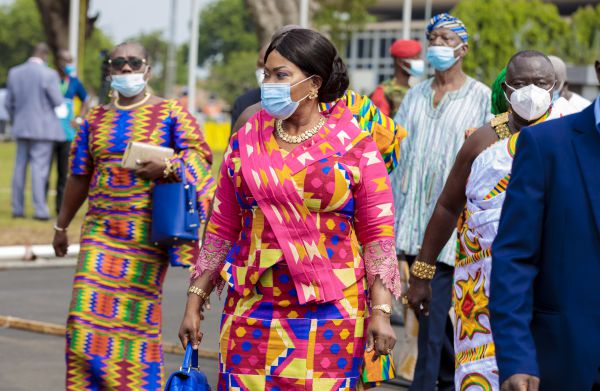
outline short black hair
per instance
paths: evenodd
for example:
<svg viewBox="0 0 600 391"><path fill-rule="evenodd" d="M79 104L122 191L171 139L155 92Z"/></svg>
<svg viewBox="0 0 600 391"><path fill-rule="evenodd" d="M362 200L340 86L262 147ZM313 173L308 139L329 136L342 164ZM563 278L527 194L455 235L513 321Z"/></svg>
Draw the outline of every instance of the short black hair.
<svg viewBox="0 0 600 391"><path fill-rule="evenodd" d="M510 66L516 61L522 59L533 58L535 57L544 58L553 70L554 69L552 63L548 56L543 53L539 51L533 50L523 50L514 54L510 59L507 65L507 70L512 67Z"/></svg>
<svg viewBox="0 0 600 391"><path fill-rule="evenodd" d="M349 85L349 79L346 66L339 56L335 47L328 39L318 32L307 29L291 29L274 37L267 50L264 58L265 64L270 53L276 49L284 57L299 67L306 76L318 75L323 81L318 93L319 102L331 102L343 96Z"/></svg>
<svg viewBox="0 0 600 391"><path fill-rule="evenodd" d="M136 46L142 50L142 54L144 59L148 62L150 61L149 54L146 48L140 43L136 41L125 41L115 46L111 51L109 57L112 57L112 54L119 48L124 46L128 46L133 45L131 46Z"/></svg>

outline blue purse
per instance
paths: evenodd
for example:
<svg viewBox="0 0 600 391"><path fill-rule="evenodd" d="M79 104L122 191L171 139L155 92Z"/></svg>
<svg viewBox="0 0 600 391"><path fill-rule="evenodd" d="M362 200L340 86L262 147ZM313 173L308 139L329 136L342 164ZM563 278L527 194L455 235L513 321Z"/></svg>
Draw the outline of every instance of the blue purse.
<svg viewBox="0 0 600 391"><path fill-rule="evenodd" d="M211 389L205 374L198 369L198 351L192 349L191 343L188 343L185 353L182 365L179 370L171 374L166 384L165 391L210 391Z"/></svg>
<svg viewBox="0 0 600 391"><path fill-rule="evenodd" d="M170 246L187 241L194 241L198 240L198 233L200 222L197 206L196 193L196 187L188 183L186 177L185 166L182 162L182 181L173 183L155 184L152 196L152 210L151 241L156 245Z"/></svg>

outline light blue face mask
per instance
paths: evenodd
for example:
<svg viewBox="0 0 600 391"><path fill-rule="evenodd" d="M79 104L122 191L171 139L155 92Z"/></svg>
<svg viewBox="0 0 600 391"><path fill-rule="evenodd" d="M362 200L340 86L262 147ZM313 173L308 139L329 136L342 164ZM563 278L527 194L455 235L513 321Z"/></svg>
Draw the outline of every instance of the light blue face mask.
<svg viewBox="0 0 600 391"><path fill-rule="evenodd" d="M564 81L563 83L561 83L559 87L555 88L553 92L552 93L552 103L556 102L561 96L561 91L564 85Z"/></svg>
<svg viewBox="0 0 600 391"><path fill-rule="evenodd" d="M454 57L454 52L465 44L462 43L455 47L441 46L432 46L428 48L426 57L429 63L433 66L435 70L440 71L444 71L450 68L457 62L459 57Z"/></svg>
<svg viewBox="0 0 600 391"><path fill-rule="evenodd" d="M75 76L76 72L76 68L74 64L66 64L64 68L64 71L66 75L71 76Z"/></svg>
<svg viewBox="0 0 600 391"><path fill-rule="evenodd" d="M313 75L292 85L289 83L261 83L261 105L273 118L284 120L290 117L296 110L302 100L306 99L308 95L297 101L293 101L291 97L291 88L310 79L315 75Z"/></svg>
<svg viewBox="0 0 600 391"><path fill-rule="evenodd" d="M131 97L135 96L139 94L145 89L147 81L144 79L145 72L143 73L134 73L115 75L111 75L111 87L125 97Z"/></svg>
<svg viewBox="0 0 600 391"><path fill-rule="evenodd" d="M425 67L424 61L421 59L405 59L404 61L408 63L410 67L407 67L403 65L402 67L409 75L417 77L423 75Z"/></svg>

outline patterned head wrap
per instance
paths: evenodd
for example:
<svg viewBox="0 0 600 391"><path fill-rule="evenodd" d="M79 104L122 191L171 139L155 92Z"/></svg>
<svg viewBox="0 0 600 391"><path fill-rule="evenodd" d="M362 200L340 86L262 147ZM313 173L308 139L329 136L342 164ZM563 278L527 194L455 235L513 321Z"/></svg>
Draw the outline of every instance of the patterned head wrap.
<svg viewBox="0 0 600 391"><path fill-rule="evenodd" d="M445 28L450 30L456 33L461 39L464 43L468 43L468 34L466 28L464 24L461 20L446 13L442 13L437 15L432 18L427 26L426 31L426 35L428 39L432 31L439 28Z"/></svg>
<svg viewBox="0 0 600 391"><path fill-rule="evenodd" d="M506 78L506 67L501 70L499 74L493 83L491 87L492 92L491 95L491 110L494 115L498 115L505 112L509 110L509 103L506 99L502 85Z"/></svg>

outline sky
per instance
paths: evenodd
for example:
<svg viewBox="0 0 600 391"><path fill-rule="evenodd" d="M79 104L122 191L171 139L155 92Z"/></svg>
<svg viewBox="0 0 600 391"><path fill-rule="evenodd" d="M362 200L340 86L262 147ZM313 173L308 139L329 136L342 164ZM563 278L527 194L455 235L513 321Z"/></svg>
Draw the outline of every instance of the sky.
<svg viewBox="0 0 600 391"><path fill-rule="evenodd" d="M89 14L93 15L97 12L101 12L97 25L115 41L119 42L143 32L149 32L157 30L162 30L167 38L170 16L171 0L90 0ZM177 4L176 42L180 43L189 40L190 12L191 0L175 0ZM200 9L211 0L197 0Z"/></svg>
<svg viewBox="0 0 600 391"><path fill-rule="evenodd" d="M168 38L168 26L170 19L170 5L172 0L90 0L89 15L93 15L97 12L101 12L97 25L116 42L121 42L142 32L149 32L161 29L165 34L165 38ZM191 0L177 0L177 7L176 41L180 43L189 40L190 10ZM198 5L200 9L205 5L211 2L211 0L198 0ZM0 0L0 4L10 4L15 0Z"/></svg>

